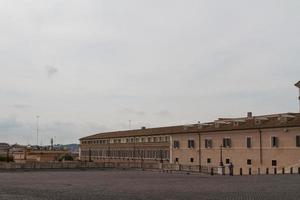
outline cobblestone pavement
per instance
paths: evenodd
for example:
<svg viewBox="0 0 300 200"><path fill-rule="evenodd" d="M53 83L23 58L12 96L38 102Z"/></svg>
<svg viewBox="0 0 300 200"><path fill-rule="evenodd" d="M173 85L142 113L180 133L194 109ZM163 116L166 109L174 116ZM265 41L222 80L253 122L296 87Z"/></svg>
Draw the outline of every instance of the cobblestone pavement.
<svg viewBox="0 0 300 200"><path fill-rule="evenodd" d="M153 199L157 200L162 199L166 200L177 199L241 199L245 200L260 199L280 200L295 199L300 200L300 175L272 175L250 176L236 176L232 177L226 176L214 176L195 174L166 173L146 171L105 170L94 170L92 171L44 171L22 172L4 172L0 173L0 199L27 200L43 200L54 199L73 200L86 199L90 200L109 199Z"/></svg>

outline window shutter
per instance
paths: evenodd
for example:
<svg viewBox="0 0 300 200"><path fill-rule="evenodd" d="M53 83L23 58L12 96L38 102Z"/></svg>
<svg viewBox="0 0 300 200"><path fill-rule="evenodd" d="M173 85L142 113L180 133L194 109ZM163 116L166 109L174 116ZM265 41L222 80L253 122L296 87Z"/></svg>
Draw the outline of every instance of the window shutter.
<svg viewBox="0 0 300 200"><path fill-rule="evenodd" d="M278 138L279 137L275 137L275 146L278 147L278 142L279 144Z"/></svg>
<svg viewBox="0 0 300 200"><path fill-rule="evenodd" d="M296 136L296 146L299 147L300 147L300 136Z"/></svg>

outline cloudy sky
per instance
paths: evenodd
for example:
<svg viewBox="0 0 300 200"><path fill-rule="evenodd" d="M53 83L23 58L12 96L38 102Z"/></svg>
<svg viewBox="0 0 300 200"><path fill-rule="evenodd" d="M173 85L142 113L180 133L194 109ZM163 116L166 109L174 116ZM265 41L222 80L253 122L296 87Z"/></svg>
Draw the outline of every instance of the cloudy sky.
<svg viewBox="0 0 300 200"><path fill-rule="evenodd" d="M255 114L263 114L298 111L297 89L292 85L300 79L300 13L300 0L170 0L74 0L70 1L54 0L0 0L0 142L36 144L36 116L39 115L40 138L39 143L49 144L51 137L55 137L56 143L65 143L78 142L78 138L97 132L128 129L130 119L132 128L164 126L210 121L220 117L240 117L251 111Z"/></svg>

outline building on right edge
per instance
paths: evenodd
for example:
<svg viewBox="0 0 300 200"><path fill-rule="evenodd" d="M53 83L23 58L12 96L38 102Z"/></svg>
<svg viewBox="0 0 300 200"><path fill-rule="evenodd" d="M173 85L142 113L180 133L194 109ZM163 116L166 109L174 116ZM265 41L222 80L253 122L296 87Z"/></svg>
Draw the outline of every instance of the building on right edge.
<svg viewBox="0 0 300 200"><path fill-rule="evenodd" d="M138 163L144 163L160 164L157 166L172 165L176 170L189 169L205 169L217 168L228 173L228 167L232 162L234 174L259 174L300 173L300 113L285 113L255 116L250 112L245 117L235 118L220 118L212 122L168 127L150 128L143 127L142 129L100 133L85 137L80 139L80 159L84 161L102 162L123 163L129 162ZM295 85L300 88L300 81Z"/></svg>
<svg viewBox="0 0 300 200"><path fill-rule="evenodd" d="M230 163L234 164L234 174L240 174L240 169L245 174L290 173L292 167L293 173L296 173L300 167L300 113L286 113L258 116L253 116L249 112L247 117L235 118L220 118L212 122L170 127L150 128L144 128L136 130L132 130L101 133L85 137L80 139L80 159L84 161L125 163L123 162L129 162L162 163L176 165L183 167L212 167L216 168L222 166L227 170Z"/></svg>

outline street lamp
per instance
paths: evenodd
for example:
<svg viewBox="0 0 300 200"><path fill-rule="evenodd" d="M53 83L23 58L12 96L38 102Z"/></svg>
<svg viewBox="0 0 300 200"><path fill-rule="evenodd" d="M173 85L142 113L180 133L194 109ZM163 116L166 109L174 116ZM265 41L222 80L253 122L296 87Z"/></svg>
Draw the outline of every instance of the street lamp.
<svg viewBox="0 0 300 200"><path fill-rule="evenodd" d="M300 81L299 81L294 85L299 88L299 98L298 96L299 104L299 113L300 111Z"/></svg>
<svg viewBox="0 0 300 200"><path fill-rule="evenodd" d="M37 130L36 128L37 131L37 148L38 146L38 142L39 138L38 140L39 134L39 117L41 116L37 115L36 117L37 121L36 120L37 125L36 123L37 127L36 126Z"/></svg>
<svg viewBox="0 0 300 200"><path fill-rule="evenodd" d="M223 161L223 155L221 154L223 154L222 150L223 146L221 144L220 149L220 162L219 166L224 166Z"/></svg>
<svg viewBox="0 0 300 200"><path fill-rule="evenodd" d="M218 174L224 175L225 173L223 161L223 157L222 152L223 154L222 150L223 146L221 144L220 149L220 161L218 169Z"/></svg>

